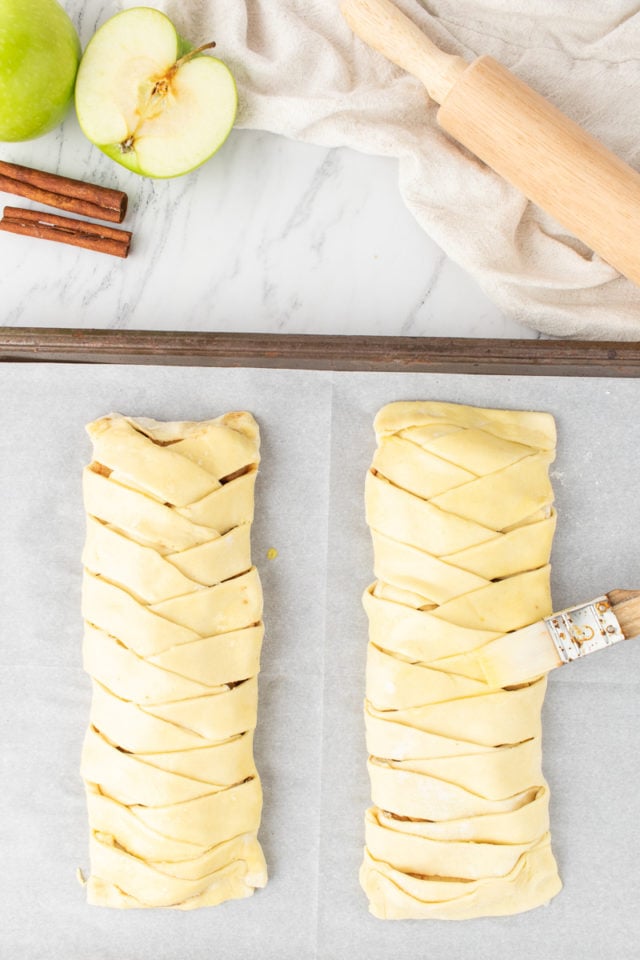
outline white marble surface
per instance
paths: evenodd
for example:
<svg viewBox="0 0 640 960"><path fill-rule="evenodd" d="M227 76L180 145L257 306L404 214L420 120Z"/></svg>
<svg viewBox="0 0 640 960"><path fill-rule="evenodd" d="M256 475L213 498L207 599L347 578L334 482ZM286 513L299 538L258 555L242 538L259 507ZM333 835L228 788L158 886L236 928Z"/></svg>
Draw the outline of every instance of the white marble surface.
<svg viewBox="0 0 640 960"><path fill-rule="evenodd" d="M304 145L265 133L235 130L220 152L198 171L173 181L150 181L131 174L101 154L81 134L72 108L62 126L41 139L21 144L0 144L0 158L123 189L130 195L130 210L123 225L134 232L133 252L126 261L49 242L0 233L0 323L18 326L63 326L235 331L535 338L537 334L507 319L484 295L475 283L426 236L402 203L396 184L396 161ZM80 30L82 44L119 5L102 0L67 0L65 7ZM1 195L3 203L31 206L35 204Z"/></svg>

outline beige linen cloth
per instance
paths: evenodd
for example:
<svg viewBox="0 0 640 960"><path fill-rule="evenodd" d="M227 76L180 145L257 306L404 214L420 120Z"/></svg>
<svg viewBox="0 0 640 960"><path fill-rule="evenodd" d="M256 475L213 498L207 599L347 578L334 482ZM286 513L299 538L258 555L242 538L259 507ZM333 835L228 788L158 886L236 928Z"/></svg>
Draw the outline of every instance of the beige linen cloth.
<svg viewBox="0 0 640 960"><path fill-rule="evenodd" d="M175 0L154 4L170 16L182 34L195 43L215 38L218 55L230 65L237 79L241 103L238 125L329 147L346 146L368 153L399 159L399 187L405 203L427 233L478 282L498 306L513 319L552 336L640 340L640 291L502 180L447 137L435 124L436 105L429 101L422 85L356 39L341 18L338 0ZM625 0L400 0L398 4L443 49L470 59L485 53L495 57L636 168L640 167L640 3Z"/></svg>

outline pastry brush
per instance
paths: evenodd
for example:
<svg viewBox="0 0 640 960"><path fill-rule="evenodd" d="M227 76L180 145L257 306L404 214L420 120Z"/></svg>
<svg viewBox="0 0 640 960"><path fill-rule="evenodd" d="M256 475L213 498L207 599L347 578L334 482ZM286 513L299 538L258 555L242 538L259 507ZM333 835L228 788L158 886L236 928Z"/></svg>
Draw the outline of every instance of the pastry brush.
<svg viewBox="0 0 640 960"><path fill-rule="evenodd" d="M436 117L440 127L518 189L626 277L640 285L640 246L637 235L640 224L640 174L491 57L483 56L470 63L440 49L389 0L341 0L341 11L354 32L369 45L422 81L432 99L441 105Z"/></svg>
<svg viewBox="0 0 640 960"><path fill-rule="evenodd" d="M621 641L640 636L640 592L616 589L589 602L554 613L538 622L502 636L466 653L440 659L429 663L430 667L484 681L493 687L513 686L531 681L556 668Z"/></svg>

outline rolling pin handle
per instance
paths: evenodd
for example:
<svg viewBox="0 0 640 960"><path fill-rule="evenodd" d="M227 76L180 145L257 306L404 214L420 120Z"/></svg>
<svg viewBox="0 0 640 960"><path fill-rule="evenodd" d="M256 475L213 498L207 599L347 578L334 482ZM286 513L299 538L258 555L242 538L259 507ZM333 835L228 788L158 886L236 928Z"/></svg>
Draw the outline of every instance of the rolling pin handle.
<svg viewBox="0 0 640 960"><path fill-rule="evenodd" d="M410 20L389 0L341 0L341 12L354 33L370 46L396 64L422 81L432 99L440 105L469 64L462 58L448 54L441 50Z"/></svg>

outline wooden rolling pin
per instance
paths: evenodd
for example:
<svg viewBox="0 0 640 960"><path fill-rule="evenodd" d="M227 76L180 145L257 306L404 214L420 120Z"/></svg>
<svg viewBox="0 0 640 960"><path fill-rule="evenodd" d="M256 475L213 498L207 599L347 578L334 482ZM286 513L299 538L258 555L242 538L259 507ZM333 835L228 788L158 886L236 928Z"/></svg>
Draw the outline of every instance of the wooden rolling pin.
<svg viewBox="0 0 640 960"><path fill-rule="evenodd" d="M556 668L608 647L622 640L632 639L640 634L640 592L615 589L587 603L555 613L538 622L502 636L472 651L431 662L428 666L442 669L486 682L492 687L511 686L529 682Z"/></svg>
<svg viewBox="0 0 640 960"><path fill-rule="evenodd" d="M438 49L390 0L341 0L342 13L354 32L369 45L422 81L431 97L441 106L436 117L442 128L549 214L627 278L640 285L640 175L491 57L483 56L471 63Z"/></svg>

